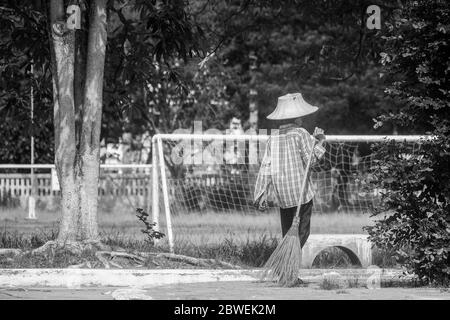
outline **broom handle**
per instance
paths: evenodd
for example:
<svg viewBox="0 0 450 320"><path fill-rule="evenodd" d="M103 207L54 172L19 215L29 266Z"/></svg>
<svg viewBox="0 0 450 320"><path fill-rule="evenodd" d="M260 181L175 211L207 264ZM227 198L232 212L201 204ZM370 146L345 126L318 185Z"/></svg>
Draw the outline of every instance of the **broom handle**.
<svg viewBox="0 0 450 320"><path fill-rule="evenodd" d="M311 162L314 155L314 149L316 145L316 140L314 137L314 141L313 141L310 155L309 155L306 167L305 172L301 186L300 199L298 204L294 221L297 222L298 219L298 224L300 219L299 216L302 201L305 195L306 184L308 179ZM314 131L315 133L317 128L316 127Z"/></svg>

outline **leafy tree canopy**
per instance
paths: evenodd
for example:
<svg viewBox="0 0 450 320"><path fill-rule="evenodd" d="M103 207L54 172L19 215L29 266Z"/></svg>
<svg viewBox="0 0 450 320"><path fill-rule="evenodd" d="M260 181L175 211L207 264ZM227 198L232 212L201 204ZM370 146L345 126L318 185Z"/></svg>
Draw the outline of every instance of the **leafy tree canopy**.
<svg viewBox="0 0 450 320"><path fill-rule="evenodd" d="M108 36L105 71L104 102L104 111L102 129L103 137L112 136L117 139L126 128L126 119L137 130L151 119L148 112L142 113L141 121L134 122L133 112L138 112L142 97L141 92L154 78L153 87L162 79L169 81L177 85L179 81L173 62L202 54L200 41L202 37L187 11L185 2L180 0L164 1L148 1L138 0L130 1L116 0L107 2L110 15L108 23ZM1 127L2 136L8 141L24 148L12 148L8 145L2 145L1 161L21 163L29 160L24 155L28 148L31 132L36 134L38 162L53 162L52 142L52 92L50 66L49 39L47 27L48 10L46 1L14 1L2 0L0 4L0 23L2 31L0 37L0 86L0 115L8 120ZM30 88L33 84L35 91L35 121L31 126L30 111ZM64 2L66 5L76 4L85 11L89 2L81 0ZM34 74L30 73L32 63L34 68Z"/></svg>
<svg viewBox="0 0 450 320"><path fill-rule="evenodd" d="M215 0L171 1L115 0L109 2L108 44L106 56L102 137L109 141L117 141L125 131L137 134L148 131L152 134L157 131L170 132L178 128L191 128L193 120L203 120L204 129L212 127L225 130L232 115L247 121L249 114L249 89L256 89L260 128L270 128L271 124L264 118L273 108L279 95L295 91L303 92L306 100L321 107L320 111L306 119L306 127L312 130L313 123L322 127L330 134L355 134L409 132L407 127L398 128L396 124L388 124L375 131L372 119L384 111L395 111L403 103L385 95L379 54L386 43L381 31L366 29L366 9L374 1L361 1L356 4L343 1L295 1ZM16 149L6 148L2 154L2 162L27 162L30 130L36 134L38 162L53 162L52 149L48 147L52 129L52 102L45 1L0 1L2 31L0 39L1 62L1 115L10 120L0 128L7 141L17 141L21 147ZM376 1L382 11L382 21L394 23L396 18L392 13L398 5L388 1ZM30 83L34 83L36 116L34 124L30 125ZM29 71L33 59L35 72L31 78ZM86 1L66 1L84 6ZM252 62L257 66L253 71L250 67Z"/></svg>

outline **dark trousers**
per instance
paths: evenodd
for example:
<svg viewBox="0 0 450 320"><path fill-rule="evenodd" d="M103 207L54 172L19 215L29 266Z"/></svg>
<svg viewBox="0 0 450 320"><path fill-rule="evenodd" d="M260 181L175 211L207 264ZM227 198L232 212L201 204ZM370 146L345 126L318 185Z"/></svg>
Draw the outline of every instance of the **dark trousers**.
<svg viewBox="0 0 450 320"><path fill-rule="evenodd" d="M300 212L300 222L298 230L300 239L301 247L303 247L307 240L309 236L310 232L310 220L312 211L313 199L307 203L301 205ZM281 223L283 238L291 226L296 213L297 207L292 207L288 208L280 208Z"/></svg>

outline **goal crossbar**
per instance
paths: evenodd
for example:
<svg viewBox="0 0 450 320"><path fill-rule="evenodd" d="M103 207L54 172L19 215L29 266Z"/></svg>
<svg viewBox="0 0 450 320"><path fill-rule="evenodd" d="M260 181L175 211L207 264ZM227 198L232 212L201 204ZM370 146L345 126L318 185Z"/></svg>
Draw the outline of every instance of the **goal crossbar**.
<svg viewBox="0 0 450 320"><path fill-rule="evenodd" d="M157 134L152 137L155 142L157 139L177 141L186 139L191 140L220 140L231 141L235 140L237 141L241 140L248 141L266 141L270 135L247 135L249 134L237 135L211 134ZM326 135L326 141L333 142L380 142L388 140L396 141L415 142L415 141L432 139L434 136L426 135Z"/></svg>

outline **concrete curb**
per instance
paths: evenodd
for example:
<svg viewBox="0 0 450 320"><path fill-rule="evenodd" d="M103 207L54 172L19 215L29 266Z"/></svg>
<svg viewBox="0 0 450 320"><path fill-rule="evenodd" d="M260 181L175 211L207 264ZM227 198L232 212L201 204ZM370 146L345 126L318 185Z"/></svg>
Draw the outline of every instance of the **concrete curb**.
<svg viewBox="0 0 450 320"><path fill-rule="evenodd" d="M0 272L0 286L7 287L81 287L97 286L128 287L151 287L174 284L202 282L229 281L254 281L257 279L256 274L257 270L214 270L192 269L137 270L130 269L2 269Z"/></svg>
<svg viewBox="0 0 450 320"><path fill-rule="evenodd" d="M71 288L97 286L114 287L135 287L142 288L185 283L192 283L226 281L258 281L259 269L247 270L226 270L192 269L137 270L127 269L0 269L0 287L66 287ZM302 269L299 276L306 282L319 282L325 273L336 272L345 277L365 281L374 273L373 269ZM398 281L403 282L409 278L402 276L402 271L397 269L377 269L376 273L380 276L381 281Z"/></svg>

